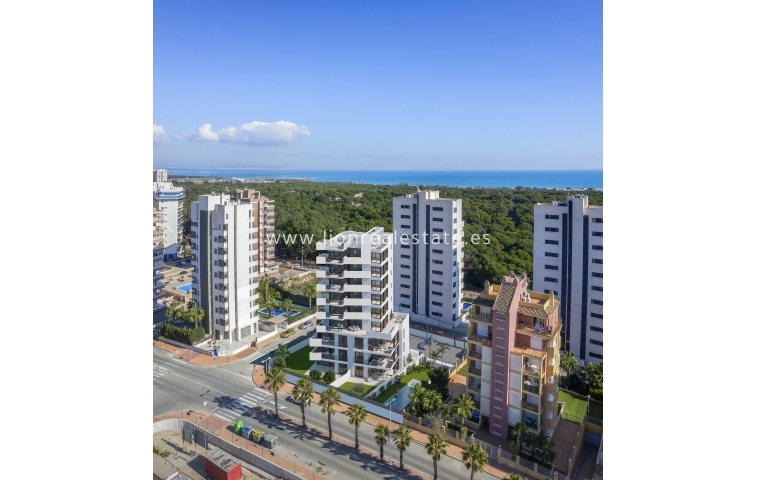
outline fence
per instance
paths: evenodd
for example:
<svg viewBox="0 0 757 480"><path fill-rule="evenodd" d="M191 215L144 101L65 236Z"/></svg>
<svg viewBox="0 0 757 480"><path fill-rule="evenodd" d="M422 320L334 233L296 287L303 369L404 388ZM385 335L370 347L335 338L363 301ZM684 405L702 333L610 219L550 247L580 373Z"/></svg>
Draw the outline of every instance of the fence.
<svg viewBox="0 0 757 480"><path fill-rule="evenodd" d="M497 457L499 452L499 448L475 438L473 438L473 442L480 446L484 449L491 460L497 461Z"/></svg>

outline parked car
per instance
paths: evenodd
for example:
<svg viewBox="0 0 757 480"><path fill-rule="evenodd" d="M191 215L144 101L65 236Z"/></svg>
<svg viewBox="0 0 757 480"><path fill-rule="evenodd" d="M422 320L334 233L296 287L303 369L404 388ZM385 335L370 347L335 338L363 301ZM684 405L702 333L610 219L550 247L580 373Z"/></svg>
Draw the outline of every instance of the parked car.
<svg viewBox="0 0 757 480"><path fill-rule="evenodd" d="M420 350L424 350L428 348L428 343L425 341L422 342L418 344L418 349Z"/></svg>
<svg viewBox="0 0 757 480"><path fill-rule="evenodd" d="M294 269L295 268L298 268L302 266L298 263L297 263L293 264Z"/></svg>
<svg viewBox="0 0 757 480"><path fill-rule="evenodd" d="M304 330L313 326L313 322L309 320L301 324L299 328Z"/></svg>
<svg viewBox="0 0 757 480"><path fill-rule="evenodd" d="M295 334L295 330L293 329L289 329L287 330L281 334L281 338L287 338Z"/></svg>
<svg viewBox="0 0 757 480"><path fill-rule="evenodd" d="M292 395L290 395L286 397L286 401L290 402L294 404L299 405L300 403L296 401Z"/></svg>

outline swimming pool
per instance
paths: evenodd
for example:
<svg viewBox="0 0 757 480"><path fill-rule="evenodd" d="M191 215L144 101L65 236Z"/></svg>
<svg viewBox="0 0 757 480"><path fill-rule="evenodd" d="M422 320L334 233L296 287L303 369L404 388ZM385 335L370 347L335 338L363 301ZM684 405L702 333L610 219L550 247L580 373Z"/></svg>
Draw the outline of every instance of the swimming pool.
<svg viewBox="0 0 757 480"><path fill-rule="evenodd" d="M273 317L274 316L291 316L296 314L300 312L297 310L293 310L287 315L285 310L282 309L278 307L276 307L274 311ZM260 312L269 315L268 309L261 309Z"/></svg>
<svg viewBox="0 0 757 480"><path fill-rule="evenodd" d="M471 303L463 302L462 305L462 309L465 310L469 309L471 307Z"/></svg>
<svg viewBox="0 0 757 480"><path fill-rule="evenodd" d="M191 286L191 282L190 284L186 284L175 288L178 288L176 289L186 292L190 292L192 288Z"/></svg>
<svg viewBox="0 0 757 480"><path fill-rule="evenodd" d="M415 386L416 385L421 384L421 380L413 379L396 393L396 399L392 404L392 409L400 410L406 407L410 402L410 398L409 396ZM389 407L389 400L384 405Z"/></svg>

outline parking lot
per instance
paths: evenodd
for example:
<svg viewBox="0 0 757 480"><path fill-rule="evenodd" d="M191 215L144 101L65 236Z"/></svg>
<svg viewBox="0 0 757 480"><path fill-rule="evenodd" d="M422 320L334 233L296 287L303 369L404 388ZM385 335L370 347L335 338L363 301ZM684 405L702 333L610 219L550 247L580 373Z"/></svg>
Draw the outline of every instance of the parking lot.
<svg viewBox="0 0 757 480"><path fill-rule="evenodd" d="M420 343L424 342L425 338L411 335L409 337L410 345L410 349L417 350L427 358L429 358L429 354L433 351L438 350L439 346L436 342L432 342L431 348L419 349L418 346ZM447 364L452 365L459 360L460 356L457 356L462 354L463 349L459 347L454 347L450 345L449 348L439 360Z"/></svg>

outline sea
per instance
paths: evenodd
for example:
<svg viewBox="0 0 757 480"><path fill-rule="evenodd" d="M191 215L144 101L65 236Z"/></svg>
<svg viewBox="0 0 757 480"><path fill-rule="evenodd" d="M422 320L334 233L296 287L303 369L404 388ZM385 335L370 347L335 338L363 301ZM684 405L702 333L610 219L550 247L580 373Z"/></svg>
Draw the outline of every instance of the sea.
<svg viewBox="0 0 757 480"><path fill-rule="evenodd" d="M353 171L337 170L296 170L292 169L264 170L224 168L185 168L155 167L167 169L169 175L203 176L244 179L251 182L258 178L293 179L304 179L308 181L390 185L405 184L423 186L488 187L506 187L510 188L523 187L565 189L580 189L584 188L603 189L603 170L540 170L536 171L520 170L413 171L401 171L389 170L377 171L357 170Z"/></svg>

